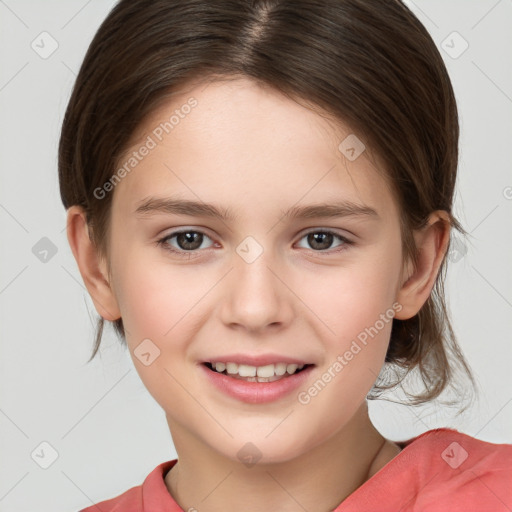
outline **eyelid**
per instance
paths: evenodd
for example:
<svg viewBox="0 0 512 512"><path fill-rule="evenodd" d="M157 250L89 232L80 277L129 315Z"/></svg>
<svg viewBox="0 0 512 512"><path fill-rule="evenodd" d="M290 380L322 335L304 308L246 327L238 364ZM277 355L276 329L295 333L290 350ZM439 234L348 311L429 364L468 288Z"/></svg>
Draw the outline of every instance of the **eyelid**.
<svg viewBox="0 0 512 512"><path fill-rule="evenodd" d="M201 234L213 241L213 245L217 242L207 232L204 228L181 227L161 237L157 241L157 246L161 246L166 252L180 256L197 257L207 249L197 249L188 251L177 249L169 245L168 240L173 238L182 233L187 232L192 232ZM318 228L309 228L298 235L298 241L302 240L303 238L312 233L326 233L331 234L339 239L342 243L333 249L322 250L304 249L313 254L327 257L334 254L338 254L348 248L349 246L354 245L354 241L344 235L339 233L336 229L327 227L320 227Z"/></svg>
<svg viewBox="0 0 512 512"><path fill-rule="evenodd" d="M190 232L198 233L208 238L213 242L212 247L215 243L213 237L209 235L207 231L203 228L180 227L158 238L157 242L156 242L158 246L162 246L166 250L172 253L179 254L187 254L189 255L198 253L207 250L205 249L199 249L187 251L176 249L168 244L169 240L174 238L180 234Z"/></svg>
<svg viewBox="0 0 512 512"><path fill-rule="evenodd" d="M305 249L316 254L324 255L334 254L338 253L344 250L347 246L354 245L354 242L348 237L340 233L336 230L332 228L313 228L301 233L298 238L298 242L306 236L312 233L324 233L331 234L342 242L342 244L332 249L321 250Z"/></svg>
<svg viewBox="0 0 512 512"><path fill-rule="evenodd" d="M340 237L344 239L349 240L350 234L346 235L343 233L339 232L336 228L326 227L320 227L316 228L309 228L305 231L304 231L299 234L299 238L301 238L311 233L329 233Z"/></svg>

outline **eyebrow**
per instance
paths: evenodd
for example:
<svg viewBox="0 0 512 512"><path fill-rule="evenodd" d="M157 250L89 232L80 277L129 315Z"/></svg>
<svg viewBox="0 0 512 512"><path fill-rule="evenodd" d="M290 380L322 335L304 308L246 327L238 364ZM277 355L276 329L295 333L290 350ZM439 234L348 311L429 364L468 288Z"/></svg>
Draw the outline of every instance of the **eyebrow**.
<svg viewBox="0 0 512 512"><path fill-rule="evenodd" d="M230 208L221 208L213 204L177 198L148 197L142 200L134 212L137 216L145 218L158 213L183 215L201 217L208 217L218 219L222 221L236 221L237 217ZM377 211L369 206L348 201L331 203L317 203L304 206L295 206L287 210L281 210L281 218L290 219L333 218L352 216L362 216L379 218Z"/></svg>

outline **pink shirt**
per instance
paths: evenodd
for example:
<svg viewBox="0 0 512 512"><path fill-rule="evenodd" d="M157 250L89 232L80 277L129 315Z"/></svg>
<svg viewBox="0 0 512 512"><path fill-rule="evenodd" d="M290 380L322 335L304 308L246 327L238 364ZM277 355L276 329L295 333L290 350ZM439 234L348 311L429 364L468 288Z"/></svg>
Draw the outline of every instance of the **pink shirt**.
<svg viewBox="0 0 512 512"><path fill-rule="evenodd" d="M440 428L429 431L409 440L397 443L403 450L341 503L333 512L363 512L367 511L390 512L449 512L506 512L512 510L512 444L495 444L482 441L452 429ZM178 460L174 459L160 464L148 475L142 485L134 487L116 497L84 509L79 512L169 512L183 512L166 488L164 477Z"/></svg>

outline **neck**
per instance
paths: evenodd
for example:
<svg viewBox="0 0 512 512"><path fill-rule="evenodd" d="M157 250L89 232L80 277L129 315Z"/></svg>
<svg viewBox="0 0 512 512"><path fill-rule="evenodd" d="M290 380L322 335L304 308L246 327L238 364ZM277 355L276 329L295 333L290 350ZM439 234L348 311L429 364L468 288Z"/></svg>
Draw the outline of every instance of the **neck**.
<svg viewBox="0 0 512 512"><path fill-rule="evenodd" d="M366 401L350 421L336 434L324 442L290 460L272 463L258 463L249 467L239 462L225 457L203 443L180 425L168 420L179 460L165 478L167 489L183 510L195 509L206 512L233 512L241 510L252 512L275 509L285 512L303 510L332 510L378 471L401 450L395 444L387 440L375 429L368 416Z"/></svg>

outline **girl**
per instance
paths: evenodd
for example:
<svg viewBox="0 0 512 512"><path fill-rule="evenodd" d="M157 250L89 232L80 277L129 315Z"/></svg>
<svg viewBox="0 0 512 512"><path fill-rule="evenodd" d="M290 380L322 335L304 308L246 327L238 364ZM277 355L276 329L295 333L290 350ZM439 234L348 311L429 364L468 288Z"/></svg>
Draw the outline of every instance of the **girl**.
<svg viewBox="0 0 512 512"><path fill-rule="evenodd" d="M418 375L425 388L409 394L413 405L438 398L447 387L474 381L451 330L443 296L443 274L452 228L464 232L452 212L458 153L457 109L449 77L435 44L414 15L400 1L326 0L121 0L100 27L84 59L65 115L59 149L59 175L62 199L68 215L68 240L100 319L92 359L99 348L104 320L110 321L128 349L144 385L164 410L178 458L158 465L140 486L83 510L122 511L291 511L504 510L512 508L512 446L487 443L449 428L436 429L396 443L383 437L369 419L367 401L400 384L407 375Z"/></svg>

